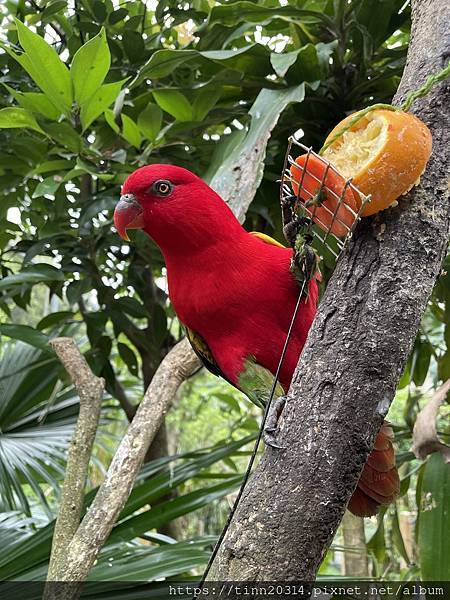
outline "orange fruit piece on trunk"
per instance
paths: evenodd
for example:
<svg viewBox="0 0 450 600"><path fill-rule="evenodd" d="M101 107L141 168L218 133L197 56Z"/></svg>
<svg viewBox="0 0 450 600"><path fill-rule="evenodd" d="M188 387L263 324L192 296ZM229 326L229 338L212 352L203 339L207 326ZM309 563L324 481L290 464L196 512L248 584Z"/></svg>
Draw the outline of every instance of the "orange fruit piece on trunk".
<svg viewBox="0 0 450 600"><path fill-rule="evenodd" d="M425 168L431 153L432 145L431 133L425 124L412 114L400 111L393 111L386 109L374 109L361 118L323 152L323 157L334 165L344 178L351 178L354 185L365 195L371 195L372 199L363 209L362 215L366 216L374 214L391 206L397 198L408 191L417 184ZM325 144L335 136L356 115L350 115L335 127L328 136Z"/></svg>
<svg viewBox="0 0 450 600"><path fill-rule="evenodd" d="M359 207L351 188L345 186L346 181L331 168L327 169L327 165L313 154L305 154L297 158L290 168L291 185L294 192L304 206L307 213L318 226L325 231L330 230L337 238L346 236L353 224Z"/></svg>

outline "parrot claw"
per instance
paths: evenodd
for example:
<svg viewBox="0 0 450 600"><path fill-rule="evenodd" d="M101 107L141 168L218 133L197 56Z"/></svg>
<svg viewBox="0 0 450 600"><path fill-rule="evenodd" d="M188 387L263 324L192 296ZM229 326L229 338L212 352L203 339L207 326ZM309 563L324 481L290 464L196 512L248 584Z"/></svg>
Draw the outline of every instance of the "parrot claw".
<svg viewBox="0 0 450 600"><path fill-rule="evenodd" d="M277 445L276 438L278 431L278 422L286 403L286 396L280 396L275 400L271 406L266 419L266 422L263 433L263 438L266 445L276 449L285 449L285 447L278 444Z"/></svg>

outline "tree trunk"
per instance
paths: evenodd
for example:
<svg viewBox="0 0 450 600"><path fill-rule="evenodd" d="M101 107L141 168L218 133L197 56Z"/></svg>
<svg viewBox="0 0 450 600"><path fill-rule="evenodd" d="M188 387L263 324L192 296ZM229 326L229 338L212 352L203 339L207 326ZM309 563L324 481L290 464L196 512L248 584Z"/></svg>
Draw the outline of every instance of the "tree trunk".
<svg viewBox="0 0 450 600"><path fill-rule="evenodd" d="M447 175L449 148L448 114L450 103L448 81L433 88L426 97L414 103L413 110L431 129L434 142L433 154L420 184L399 201L399 206L361 222L349 247L340 258L324 296L293 379L279 437L286 451L267 448L245 491L239 507L210 572L210 580L313 580L342 517L378 431L388 410L446 252L450 217ZM413 5L413 26L407 64L396 99L397 105L410 90L419 88L428 76L441 70L448 60L447 30L450 19L450 6L447 0L416 0Z"/></svg>
<svg viewBox="0 0 450 600"><path fill-rule="evenodd" d="M355 516L346 510L342 522L342 529L344 545L344 575L349 576L369 576L367 551L365 541L364 519L360 517Z"/></svg>

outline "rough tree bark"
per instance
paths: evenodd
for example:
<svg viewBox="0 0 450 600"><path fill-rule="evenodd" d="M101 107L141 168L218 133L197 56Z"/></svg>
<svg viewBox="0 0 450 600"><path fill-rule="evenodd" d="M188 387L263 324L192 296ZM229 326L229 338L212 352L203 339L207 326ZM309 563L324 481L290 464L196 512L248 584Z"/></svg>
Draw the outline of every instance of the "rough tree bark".
<svg viewBox="0 0 450 600"><path fill-rule="evenodd" d="M450 141L448 120L450 95L447 81L433 88L429 95L414 103L412 111L430 126L434 141L433 154L421 183L399 202L399 206L361 223L348 250L340 258L322 301L293 380L279 438L286 451L267 449L244 494L241 503L210 572L210 580L313 580L354 489L377 432L387 412L446 252L450 217L447 174ZM450 6L447 0L416 0L413 5L413 27L406 68L395 101L398 105L408 92L421 86L429 75L437 72L447 64L449 52L448 29Z"/></svg>
<svg viewBox="0 0 450 600"><path fill-rule="evenodd" d="M58 581L62 576L66 550L78 528L83 508L85 488L91 454L98 426L104 389L105 385L104 380L95 376L90 369L85 359L72 339L60 337L53 339L50 343L67 371L78 393L80 401L79 415L68 453L65 478L52 543L52 547L47 579L49 581Z"/></svg>

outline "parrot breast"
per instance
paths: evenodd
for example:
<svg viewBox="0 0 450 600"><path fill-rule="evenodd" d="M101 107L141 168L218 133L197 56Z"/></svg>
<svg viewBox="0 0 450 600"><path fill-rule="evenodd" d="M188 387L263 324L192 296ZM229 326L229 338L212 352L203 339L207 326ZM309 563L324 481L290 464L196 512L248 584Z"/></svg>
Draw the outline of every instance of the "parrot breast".
<svg viewBox="0 0 450 600"><path fill-rule="evenodd" d="M246 232L244 238L226 248L218 247L208 249L203 256L186 257L181 265L179 258L173 264L166 258L168 270L169 294L175 310L182 323L201 336L208 346L218 366L226 379L237 385L246 360L251 357L256 363L275 374L300 290L299 286L290 271L291 249L268 244ZM315 315L318 294L317 285L314 279L310 284L308 299L302 302L280 376L280 381L284 388L288 388L300 354Z"/></svg>

